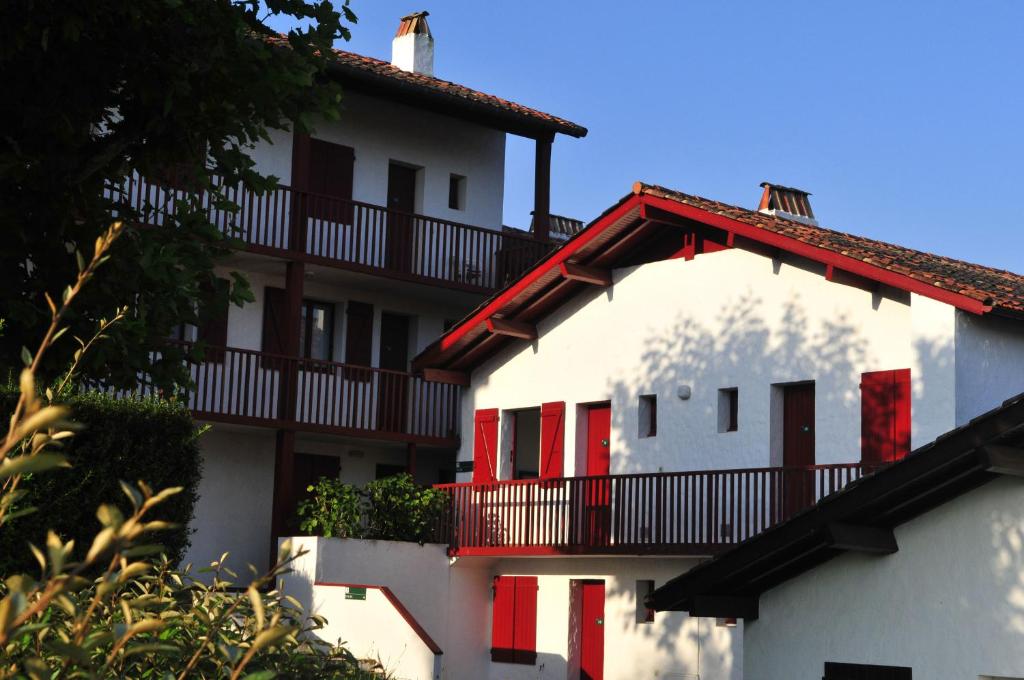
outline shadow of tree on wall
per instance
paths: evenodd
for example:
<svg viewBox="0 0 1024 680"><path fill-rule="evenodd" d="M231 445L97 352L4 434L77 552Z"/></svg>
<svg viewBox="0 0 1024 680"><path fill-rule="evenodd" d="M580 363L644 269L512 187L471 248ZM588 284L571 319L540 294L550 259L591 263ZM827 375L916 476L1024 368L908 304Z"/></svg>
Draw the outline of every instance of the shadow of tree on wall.
<svg viewBox="0 0 1024 680"><path fill-rule="evenodd" d="M681 312L663 329L647 328L640 365L635 375L609 381L614 431L619 433L612 456L612 473L655 472L663 463L665 471L782 465L780 440L772 446L772 385L815 380L815 417L819 431L843 434L826 439L815 437L818 461L831 463L860 461L860 379L862 371L907 368L907 357L918 356L923 368L915 383L918 390L941 389L949 367L951 347L922 339L898 357L879 356L853 318L841 312L809 315L809 302L797 295L779 307L770 307L753 289L737 294L734 303L716 314L700 313L698 306ZM696 677L729 677L728 669L742 663L729 628L717 626L715 619L692 619L681 613L658 613L654 624L623 623L623 629L643 626L642 635L673 661L665 671ZM740 449L717 437L733 437L736 433L718 433L718 390L740 385L740 428L763 433L759 440ZM636 419L638 396L657 392L665 417L659 417L656 440L638 438ZM636 597L634 583L609 582L608 597ZM680 401L675 392L683 385L693 388L689 401ZM702 305L699 290L692 296L694 306ZM691 427L704 429L699 432L686 430Z"/></svg>
<svg viewBox="0 0 1024 680"><path fill-rule="evenodd" d="M646 338L639 369L632 379L613 381L609 387L613 405L614 431L621 433L613 459L613 473L651 472L650 459L636 450L634 415L639 394L653 390L659 391L659 410L683 416L660 419L657 442L652 443L659 459L677 462L680 468L761 467L777 462L770 459L770 440L766 437L758 448L737 452L730 458L693 454L693 443L707 442L717 436L718 389L741 385L741 428L770 429L768 422L750 422L751 412L768 419L772 385L810 380L820 381L825 376L838 376L848 387L840 390L821 382L816 392L816 413L820 423L859 408L859 367L865 365L868 354L867 342L844 315L810 326L801 300L797 298L778 308L776 318L766 318L764 301L752 291L747 291L729 308L716 315L712 324L703 324L690 314L679 313L667 331ZM827 460L857 461L860 452L848 443L843 451L830 451ZM672 423L701 422L702 432L687 432ZM677 387L690 385L693 395L683 404L676 395ZM745 408L759 400L758 408ZM758 389L751 393L751 385L762 385Z"/></svg>

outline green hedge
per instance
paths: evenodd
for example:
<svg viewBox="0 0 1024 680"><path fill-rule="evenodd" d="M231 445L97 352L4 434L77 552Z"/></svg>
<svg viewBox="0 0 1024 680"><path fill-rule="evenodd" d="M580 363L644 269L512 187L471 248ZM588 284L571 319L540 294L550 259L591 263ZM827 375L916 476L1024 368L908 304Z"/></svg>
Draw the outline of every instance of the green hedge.
<svg viewBox="0 0 1024 680"><path fill-rule="evenodd" d="M95 515L96 508L103 503L117 503L128 517L130 505L119 484L119 479L135 483L142 479L155 490L180 485L185 490L162 504L153 517L179 524L177 529L161 532L157 540L164 545L172 563L180 562L190 543L188 526L192 518L201 472L198 431L187 409L182 405L151 398L116 399L101 393L87 393L67 399L73 419L83 427L67 443L64 451L73 466L38 475L23 487L29 492L18 504L37 507L36 512L13 520L0 531L0 575L23 571L34 573L38 568L27 543L44 547L47 529L52 528L65 539L74 539L76 558L82 557L101 526ZM7 423L16 400L16 394L3 394L2 410Z"/></svg>

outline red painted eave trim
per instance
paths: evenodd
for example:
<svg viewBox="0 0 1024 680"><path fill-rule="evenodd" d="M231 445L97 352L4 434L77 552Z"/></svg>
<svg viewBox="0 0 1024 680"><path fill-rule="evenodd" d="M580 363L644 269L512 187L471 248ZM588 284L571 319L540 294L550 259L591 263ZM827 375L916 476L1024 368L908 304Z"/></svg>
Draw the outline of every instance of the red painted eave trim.
<svg viewBox="0 0 1024 680"><path fill-rule="evenodd" d="M642 204L668 211L780 249L902 290L919 294L976 314L983 314L991 311L992 307L976 299L957 292L941 288L928 283L827 249L823 247L803 242L788 236L765 230L738 220L670 199L644 194L640 197Z"/></svg>
<svg viewBox="0 0 1024 680"><path fill-rule="evenodd" d="M539 263L474 315L454 328L440 340L439 351L443 352L450 349L473 329L485 325L487 320L548 272L555 270L608 228L640 204L640 196L631 195L573 239Z"/></svg>

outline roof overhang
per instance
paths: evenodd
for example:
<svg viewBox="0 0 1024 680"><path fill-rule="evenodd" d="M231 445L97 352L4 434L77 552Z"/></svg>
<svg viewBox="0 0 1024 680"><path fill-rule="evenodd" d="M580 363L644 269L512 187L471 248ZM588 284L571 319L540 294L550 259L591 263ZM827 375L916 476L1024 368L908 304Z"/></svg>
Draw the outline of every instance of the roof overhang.
<svg viewBox="0 0 1024 680"><path fill-rule="evenodd" d="M686 611L694 615L757 619L760 594L846 552L886 555L898 551L893 528L1002 475L1024 476L1024 393L908 455L905 459L849 485L844 490L820 500L816 506L742 543L658 588L648 599L648 605L658 610Z"/></svg>
<svg viewBox="0 0 1024 680"><path fill-rule="evenodd" d="M587 128L565 121L557 120L543 120L534 116L495 106L451 92L447 92L421 84L400 79L340 61L329 62L328 69L346 88L356 92L445 115L527 138L549 140L559 133L578 138L584 137L587 133Z"/></svg>
<svg viewBox="0 0 1024 680"><path fill-rule="evenodd" d="M613 268L628 265L630 256L666 231L683 230L698 234L710 251L735 247L744 243L757 244L772 251L790 253L824 265L826 277L831 279L843 272L850 275L935 299L972 313L981 314L993 310L986 302L908 275L742 221L732 217L659 195L650 186L637 182L632 191L560 247L541 260L518 279L480 306L414 359L413 369L435 368L467 374L516 338L493 331L493 320L533 325L542 317L593 283L566 274L566 268L584 267L603 276Z"/></svg>

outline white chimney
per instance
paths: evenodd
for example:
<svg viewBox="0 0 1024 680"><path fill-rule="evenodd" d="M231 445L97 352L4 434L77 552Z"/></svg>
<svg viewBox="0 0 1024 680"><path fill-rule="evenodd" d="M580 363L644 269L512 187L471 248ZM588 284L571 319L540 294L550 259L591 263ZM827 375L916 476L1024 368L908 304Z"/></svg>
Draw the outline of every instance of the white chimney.
<svg viewBox="0 0 1024 680"><path fill-rule="evenodd" d="M424 11L415 13L402 17L400 24L392 43L392 65L402 70L432 76L433 74L434 42L426 19L428 12Z"/></svg>

